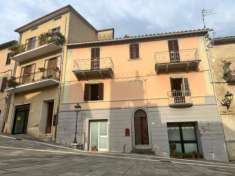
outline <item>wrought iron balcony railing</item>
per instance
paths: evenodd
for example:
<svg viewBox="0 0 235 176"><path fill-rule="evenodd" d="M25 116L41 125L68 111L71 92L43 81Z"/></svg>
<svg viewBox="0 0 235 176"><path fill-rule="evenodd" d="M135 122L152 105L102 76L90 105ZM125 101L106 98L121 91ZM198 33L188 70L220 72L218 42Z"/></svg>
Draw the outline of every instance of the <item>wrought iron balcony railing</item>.
<svg viewBox="0 0 235 176"><path fill-rule="evenodd" d="M13 45L10 49L11 49L14 55L16 55L26 51L29 51L36 48L41 46L44 45L52 43L58 45L63 45L65 41L65 39L63 35L61 33L57 32L58 33L44 33L40 35L37 39L31 41L24 44L17 44Z"/></svg>
<svg viewBox="0 0 235 176"><path fill-rule="evenodd" d="M175 90L171 90L173 91L168 92L169 101L169 105L170 107L181 108L186 107L190 107L192 106L191 93L190 91Z"/></svg>
<svg viewBox="0 0 235 176"><path fill-rule="evenodd" d="M48 79L55 80L59 81L60 76L60 72L58 68L54 69L50 69L40 68L40 71L32 73L26 74L22 75L24 76L16 77L11 77L8 81L8 87L10 88L14 88L21 85L32 83L39 82L45 80L50 80Z"/></svg>
<svg viewBox="0 0 235 176"><path fill-rule="evenodd" d="M74 73L77 77L79 80L94 79L107 78L111 78L113 75L113 63L111 58L107 57L105 58L98 58L80 59L75 62L74 67Z"/></svg>
<svg viewBox="0 0 235 176"><path fill-rule="evenodd" d="M185 50L174 51L170 51L156 52L155 55L156 63L155 68L157 73L175 72L192 71L196 71L198 68L200 60L199 57L197 49L183 49Z"/></svg>

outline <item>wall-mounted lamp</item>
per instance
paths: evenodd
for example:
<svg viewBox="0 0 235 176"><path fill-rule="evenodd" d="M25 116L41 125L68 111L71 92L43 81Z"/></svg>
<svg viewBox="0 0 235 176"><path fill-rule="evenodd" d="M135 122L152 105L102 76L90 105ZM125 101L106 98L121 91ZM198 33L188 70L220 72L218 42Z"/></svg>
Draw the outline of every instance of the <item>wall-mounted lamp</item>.
<svg viewBox="0 0 235 176"><path fill-rule="evenodd" d="M233 99L233 94L228 91L227 90L226 95L225 93L223 100L222 98L221 104L222 106L226 106L227 110L229 109Z"/></svg>

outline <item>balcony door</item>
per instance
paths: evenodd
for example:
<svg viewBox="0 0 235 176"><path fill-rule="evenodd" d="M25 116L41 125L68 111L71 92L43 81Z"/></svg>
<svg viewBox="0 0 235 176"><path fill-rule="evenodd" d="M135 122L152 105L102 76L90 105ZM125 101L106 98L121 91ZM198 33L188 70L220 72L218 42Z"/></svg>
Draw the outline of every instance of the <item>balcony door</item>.
<svg viewBox="0 0 235 176"><path fill-rule="evenodd" d="M171 78L171 96L175 98L174 99L175 103L185 103L185 96L190 96L190 92L188 80L187 78Z"/></svg>
<svg viewBox="0 0 235 176"><path fill-rule="evenodd" d="M180 61L180 57L178 44L178 40L169 40L168 42L168 46L169 52L170 62L178 62Z"/></svg>
<svg viewBox="0 0 235 176"><path fill-rule="evenodd" d="M57 70L56 72L57 68L57 58L53 58L45 61L47 62L45 63L46 65L46 72L45 74L46 78L56 78L57 74Z"/></svg>
<svg viewBox="0 0 235 176"><path fill-rule="evenodd" d="M33 38L29 38L27 41L27 50L30 50L35 48L36 46L36 37L31 37Z"/></svg>
<svg viewBox="0 0 235 176"><path fill-rule="evenodd" d="M24 67L22 67L21 74L21 83L23 84L32 82L34 78L35 64L30 64L32 65L28 65Z"/></svg>
<svg viewBox="0 0 235 176"><path fill-rule="evenodd" d="M100 67L100 48L91 48L91 70L98 70Z"/></svg>

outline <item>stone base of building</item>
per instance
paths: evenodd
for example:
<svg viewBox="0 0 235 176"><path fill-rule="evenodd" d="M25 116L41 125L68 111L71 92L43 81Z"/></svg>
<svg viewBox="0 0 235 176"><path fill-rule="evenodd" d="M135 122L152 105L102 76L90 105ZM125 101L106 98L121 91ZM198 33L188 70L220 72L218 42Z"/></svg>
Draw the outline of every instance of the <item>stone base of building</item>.
<svg viewBox="0 0 235 176"><path fill-rule="evenodd" d="M199 153L205 160L228 161L225 144L222 124L217 112L216 105L197 105L187 108L154 107L150 108L134 108L122 109L82 110L78 116L78 122L77 135L78 143L83 144L85 150L105 151L130 153L137 150L141 151L153 151L155 155L164 156L178 156L188 152L192 154ZM57 132L57 142L69 146L73 143L75 132L76 113L72 111L65 111L60 111ZM144 124L143 117L141 122L135 120L136 112L139 110L146 113L147 128L138 124ZM137 126L140 126L141 131L136 131ZM66 104L62 109L66 109ZM196 141L194 138L195 134ZM97 140L99 144L97 145Z"/></svg>

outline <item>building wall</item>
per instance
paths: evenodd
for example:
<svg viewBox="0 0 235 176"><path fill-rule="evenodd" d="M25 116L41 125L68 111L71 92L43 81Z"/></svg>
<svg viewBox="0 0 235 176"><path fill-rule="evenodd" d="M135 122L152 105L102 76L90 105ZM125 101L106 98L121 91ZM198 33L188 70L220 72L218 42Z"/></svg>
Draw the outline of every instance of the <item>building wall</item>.
<svg viewBox="0 0 235 176"><path fill-rule="evenodd" d="M208 69L209 70L206 53L205 51L203 38L197 37L193 37L189 38L179 38L179 48L182 50L193 49L197 48L201 61L198 72L187 72L163 74L156 74L155 70L156 56L155 58L156 53L165 52L168 56L168 51L167 40L164 40L140 43L140 58L131 60L129 57L129 44L104 46L100 47L101 58L101 62L110 62L114 72L114 79L106 79L83 81L78 81L74 73L68 70L73 70L78 69L79 60L84 60L85 64L90 65L90 48L77 48L68 51L67 67L66 69L64 91L62 97L64 103L79 102L83 102L84 83L104 82L104 101L92 102L86 102L83 108L87 108L92 107L92 108L118 107L141 106L143 100L148 100L149 105L157 105L159 106L168 104L168 92L171 90L170 85L170 77L187 77L189 80L189 84L192 95L192 98L195 104L200 104L205 102L205 96L213 96L213 91L212 86L208 83L210 78ZM123 100L131 101L135 99L135 104L127 103L117 103ZM76 96L73 92L77 92ZM199 81L202 84L198 84Z"/></svg>
<svg viewBox="0 0 235 176"><path fill-rule="evenodd" d="M20 42L21 44L25 44L29 38L36 36L37 37L44 33L48 32L48 30L58 27L60 27L60 31L67 39L68 35L68 31L69 13L66 13L60 16L62 17L58 19L53 19L49 21L39 25L37 28L30 29L20 34Z"/></svg>
<svg viewBox="0 0 235 176"><path fill-rule="evenodd" d="M9 116L4 132L10 134L12 133L13 123L14 119L15 107L19 105L30 104L30 110L28 120L27 130L27 134L31 135L32 136L38 138L46 139L47 136L49 140L53 136L51 136L54 132L54 126L52 129L52 134L46 135L45 130L46 126L46 122L45 109L43 109L43 104L44 106L45 101L52 100L54 100L54 115L56 112L58 103L57 100L58 97L57 92L57 88L55 87L50 87L52 88L43 89L26 93L16 94L13 98L13 102L10 107L10 111Z"/></svg>
<svg viewBox="0 0 235 176"><path fill-rule="evenodd" d="M114 78L83 81L78 81L75 75L68 70L78 69L79 65L79 61L84 60L90 65L91 49L87 47L81 48L74 48L69 50L67 56L68 57L65 78L65 82L62 94L62 99L58 125L57 142L63 143L69 145L73 142L75 126L75 117L74 106L78 101L82 107L82 111L79 115L79 136L78 134L79 141L85 145L85 149L88 149L89 129L88 123L90 119L108 119L109 125L109 150L115 152L131 152L133 148L133 140L134 136L133 123L134 110L143 109L147 112L150 138L150 145L157 155L169 156L169 147L167 130L166 126L168 122L197 122L199 127L199 136L201 144L202 153L206 159L226 161L227 157L224 141L224 136L220 118L218 115L212 86L210 83L210 76L206 50L206 45L207 41L202 37L178 38L180 50L186 50L197 49L200 61L198 72L187 72L163 74L156 74L155 69L155 63L158 62L156 55L164 53L168 54L168 49L167 40L163 40L144 42L139 43L140 49L140 58L132 61L129 56L129 44L123 44L103 46L100 47L100 61L102 66L102 58L110 58L114 74ZM168 93L171 89L170 84L170 77L187 77L189 81L189 85L191 92L191 97L193 104L192 108L175 109L169 108L169 100ZM104 99L101 101L84 101L84 87L85 83L98 83L100 82L104 83ZM125 127L131 129L131 137L124 136Z"/></svg>
<svg viewBox="0 0 235 176"><path fill-rule="evenodd" d="M11 64L7 65L6 66L7 54L10 52L8 48L4 48L6 49L1 49L0 52L0 76L1 78L6 77L8 78L13 75L12 74L14 67L15 62L13 61L11 61ZM6 108L5 103L6 103L5 100L7 93L5 92L0 92L0 108L1 112L0 119L0 131L1 131L3 123L3 120Z"/></svg>
<svg viewBox="0 0 235 176"><path fill-rule="evenodd" d="M224 61L231 61L232 63L231 67L234 71L235 67L235 44L224 44L222 45L215 45L211 47L209 51L212 71L213 77L213 81L215 89L216 96L218 101L218 104L219 114L221 115L224 127L224 130L226 142L230 160L235 160L235 107L235 103L233 100L229 110L225 109L227 108L220 105L219 99L221 101L224 97L225 93L228 91L234 94L235 96L235 86L227 83L225 81L223 78L223 71Z"/></svg>
<svg viewBox="0 0 235 176"><path fill-rule="evenodd" d="M68 43L84 42L88 41L92 41L97 40L97 34L96 30L89 26L75 14L74 13L70 13L70 25L69 30Z"/></svg>
<svg viewBox="0 0 235 176"><path fill-rule="evenodd" d="M85 145L85 149L88 150L89 132L88 128L89 120L100 119L107 119L109 123L109 151L114 152L131 152L134 145L134 129L133 125L134 113L138 108L144 109L147 113L149 132L150 144L156 155L165 156L169 156L169 147L167 129L167 122L197 122L199 133L198 139L201 143L202 154L206 160L215 160L226 161L227 159L226 149L224 143L224 139L223 128L219 117L217 111L215 103L212 102L205 105L197 105L190 108L182 109L172 109L167 106L163 107L158 107L152 108L150 107L105 109L96 109L84 110L79 114L78 127L78 140ZM57 137L57 142L70 146L74 139L75 123L75 112L65 104L59 116L59 123ZM125 136L125 129L127 128L131 130L131 136ZM213 100L213 97L209 98Z"/></svg>

